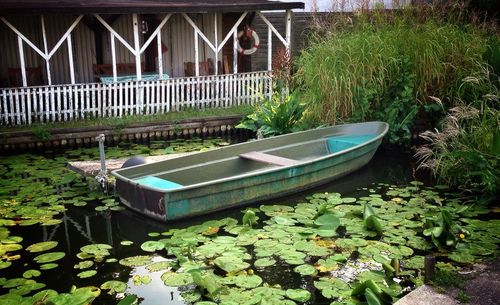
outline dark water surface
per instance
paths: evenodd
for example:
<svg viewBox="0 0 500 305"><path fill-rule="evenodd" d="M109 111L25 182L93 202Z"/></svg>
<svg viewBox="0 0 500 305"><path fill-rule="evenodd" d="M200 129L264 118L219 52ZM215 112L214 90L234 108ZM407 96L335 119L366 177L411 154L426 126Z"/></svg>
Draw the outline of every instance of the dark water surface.
<svg viewBox="0 0 500 305"><path fill-rule="evenodd" d="M26 247L37 242L50 240L59 242L58 246L52 250L66 252L66 256L57 262L59 267L51 270L43 271L41 276L36 280L59 292L68 292L73 284L78 287L91 285L99 287L105 281L115 279L130 283L126 294L137 294L142 299L141 304L185 304L179 297L179 290L165 286L160 278L161 271L150 274L153 280L150 284L137 286L131 283L134 274L148 274L145 268L129 268L116 263L97 263L97 275L82 280L75 275L82 271L72 267L80 261L76 256L82 246L95 243L105 243L113 246L110 256L119 259L136 255L148 254L140 249L140 245L147 240L151 240L147 233L154 232L165 232L172 228L183 228L209 220L230 217L241 220L243 208L232 209L192 219L179 221L168 224L157 222L129 210L98 212L94 210L95 205L89 204L83 207L68 206L62 217L62 223L52 226L10 226L11 236L23 236L22 246ZM413 180L414 163L408 153L386 150L382 147L367 166L347 176L320 187L284 198L272 200L269 204L294 204L305 200L304 198L318 192L337 192L345 196L357 196L363 189L376 188L379 183L404 185ZM272 268L266 268L258 273L268 284L278 284L285 288L302 288L314 291L313 280L304 278L292 271L289 265L279 263ZM21 259L13 262L11 267L0 270L0 277L9 278L22 277L22 273L28 269L36 269L36 264L31 261L38 253L23 252ZM102 291L100 296L92 304L115 304L119 301ZM315 293L308 304L330 304L331 300L324 299L320 293ZM124 246L119 243L125 240L134 241L133 246ZM0 289L0 295L8 293L8 289ZM252 207L259 207L263 202L257 202ZM159 256L154 260L166 260Z"/></svg>

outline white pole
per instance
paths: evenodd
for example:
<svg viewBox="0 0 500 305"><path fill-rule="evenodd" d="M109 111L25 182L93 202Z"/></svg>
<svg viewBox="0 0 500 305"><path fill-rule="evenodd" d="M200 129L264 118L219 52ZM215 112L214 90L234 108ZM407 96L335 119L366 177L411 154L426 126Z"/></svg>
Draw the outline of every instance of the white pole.
<svg viewBox="0 0 500 305"><path fill-rule="evenodd" d="M138 14L132 14L133 19L134 35L134 46L135 50L136 70L137 80L141 80L142 78L141 63L139 33Z"/></svg>
<svg viewBox="0 0 500 305"><path fill-rule="evenodd" d="M215 75L218 75L218 52L218 23L217 25L218 14L216 13L214 13L214 26L215 48L215 64L214 71Z"/></svg>
<svg viewBox="0 0 500 305"><path fill-rule="evenodd" d="M47 81L49 86L52 85L50 67L50 61L49 63L50 58L48 55L48 48L47 37L45 27L44 17L45 16L41 15L41 22L42 32L44 47L45 57L46 61L46 65Z"/></svg>
<svg viewBox="0 0 500 305"><path fill-rule="evenodd" d="M161 32L158 32L157 37L157 47L158 59L158 63L159 79L162 80L163 76L163 66L162 51Z"/></svg>
<svg viewBox="0 0 500 305"><path fill-rule="evenodd" d="M238 40L237 35L237 31L236 29L233 33L233 74L236 74L238 69L238 55L237 46Z"/></svg>
<svg viewBox="0 0 500 305"><path fill-rule="evenodd" d="M286 14L286 50L288 54L288 56L291 56L291 29L292 15L292 11L287 9Z"/></svg>
<svg viewBox="0 0 500 305"><path fill-rule="evenodd" d="M75 84L75 83L74 62L72 46L72 38L70 33L67 37L68 56L69 63L70 73L71 84Z"/></svg>
<svg viewBox="0 0 500 305"><path fill-rule="evenodd" d="M196 77L199 77L199 59L198 38L198 34L195 30L194 32L194 38L195 56L195 73Z"/></svg>
<svg viewBox="0 0 500 305"><path fill-rule="evenodd" d="M116 53L115 38L115 34L112 32L110 32L111 51L112 60L113 78L113 82L117 82L117 70Z"/></svg>
<svg viewBox="0 0 500 305"><path fill-rule="evenodd" d="M20 60L21 70L22 81L23 87L27 87L27 80L26 71L24 54L23 41L21 37L19 35L18 37L19 55Z"/></svg>
<svg viewBox="0 0 500 305"><path fill-rule="evenodd" d="M272 30L270 26L268 26L268 71L272 71Z"/></svg>

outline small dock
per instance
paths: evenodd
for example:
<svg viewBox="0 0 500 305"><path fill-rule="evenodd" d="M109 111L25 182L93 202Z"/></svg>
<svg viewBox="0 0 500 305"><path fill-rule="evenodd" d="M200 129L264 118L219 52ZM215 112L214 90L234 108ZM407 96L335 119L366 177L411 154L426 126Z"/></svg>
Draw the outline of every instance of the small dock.
<svg viewBox="0 0 500 305"><path fill-rule="evenodd" d="M74 161L68 163L68 168L73 171L81 175L88 177L94 177L98 175L100 171L101 167L99 159L94 161ZM194 154L199 152L188 152L186 153L181 153L171 154L156 156L145 156L144 158L147 163L152 163L167 160L173 159L184 156ZM133 157L131 155L130 157L121 159L112 159L106 160L106 169L108 173L114 170L122 167L122 165L129 159Z"/></svg>

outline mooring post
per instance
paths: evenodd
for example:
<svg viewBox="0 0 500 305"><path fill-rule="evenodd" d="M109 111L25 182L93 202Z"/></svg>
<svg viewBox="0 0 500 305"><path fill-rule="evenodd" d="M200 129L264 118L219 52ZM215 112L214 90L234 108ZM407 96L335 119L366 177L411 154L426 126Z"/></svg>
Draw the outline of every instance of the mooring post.
<svg viewBox="0 0 500 305"><path fill-rule="evenodd" d="M99 173L96 177L96 179L101 185L106 192L107 190L107 176L105 158L104 144L105 140L105 136L104 134L100 134L100 135L96 137L96 141L98 141L99 145L99 151L101 168Z"/></svg>
<svg viewBox="0 0 500 305"><path fill-rule="evenodd" d="M426 255L424 259L424 283L429 283L432 279L434 276L435 270L436 258L432 255Z"/></svg>

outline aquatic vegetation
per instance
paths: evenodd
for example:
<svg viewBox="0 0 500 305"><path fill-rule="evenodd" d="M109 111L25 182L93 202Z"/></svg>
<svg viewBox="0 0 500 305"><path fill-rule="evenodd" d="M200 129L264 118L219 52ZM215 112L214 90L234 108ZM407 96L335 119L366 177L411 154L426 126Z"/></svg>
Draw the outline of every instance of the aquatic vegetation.
<svg viewBox="0 0 500 305"><path fill-rule="evenodd" d="M156 229L139 239L108 240L94 239L67 250L61 239L59 243L51 238L39 242L17 232L23 227L54 229L63 221L72 221L63 214L68 209L83 210L92 215L109 215L120 212L110 208L118 207L116 198L90 190L86 180L71 177L65 168L66 158L45 159L41 157L24 155L0 159L0 173L18 184L2 180L0 191L0 267L7 278L0 278L0 304L7 299L22 304L45 298L56 304L87 304L91 301L131 305L141 299L141 290L166 285L165 290L179 288L179 297L190 303L203 304L244 303L248 301L265 304L329 303L350 304L377 297L382 300L377 289L370 287L357 296L352 296L353 289L371 280L395 301L410 282L421 283L419 275L423 267L423 255L436 246L424 234L424 225L429 222L434 228L440 223L435 217L442 210L449 212L452 222L471 234L452 247L441 247L436 254L446 260L462 263L492 257L498 253L498 221L477 219L490 211L480 206L463 207L460 197L439 186L431 188L415 181L401 187L385 184L369 186L355 195L343 196L338 193L320 193L309 196L296 204L263 205L246 209L234 218L213 219L191 226L166 227L164 231ZM98 296L99 289L90 287L68 293L41 289L52 288L47 280L55 274L69 274L74 284L95 285L108 293ZM75 158L92 155L90 148L72 152ZM164 145L159 143L152 151L165 150ZM96 206L107 208L103 212L95 211ZM38 192L31 189L31 184L41 188ZM28 183L29 192L23 188ZM19 165L29 161L31 165Z"/></svg>

